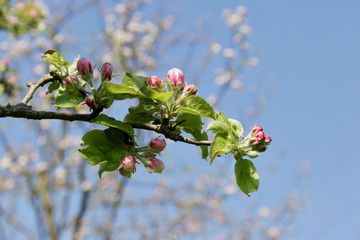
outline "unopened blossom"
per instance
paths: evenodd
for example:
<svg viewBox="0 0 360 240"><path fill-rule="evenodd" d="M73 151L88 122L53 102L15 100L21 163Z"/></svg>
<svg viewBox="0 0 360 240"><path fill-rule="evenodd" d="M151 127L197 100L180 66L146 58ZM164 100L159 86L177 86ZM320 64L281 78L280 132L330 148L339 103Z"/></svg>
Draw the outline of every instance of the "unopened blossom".
<svg viewBox="0 0 360 240"><path fill-rule="evenodd" d="M197 89L195 84L189 84L188 86L187 84L186 90L187 92L191 92L192 95L195 95L198 91L198 89Z"/></svg>
<svg viewBox="0 0 360 240"><path fill-rule="evenodd" d="M167 74L167 79L175 85L173 86L181 86L183 85L185 81L185 77L183 72L177 68L173 68L169 70Z"/></svg>
<svg viewBox="0 0 360 240"><path fill-rule="evenodd" d="M134 157L130 156L126 156L122 161L122 166L125 171L129 172L133 172L136 168L135 163L136 165L136 161Z"/></svg>
<svg viewBox="0 0 360 240"><path fill-rule="evenodd" d="M66 77L65 80L66 84L69 86L74 86L77 82L77 80L75 76L71 75L70 75Z"/></svg>
<svg viewBox="0 0 360 240"><path fill-rule="evenodd" d="M91 106L93 104L94 100L92 99L87 99L85 103L89 106Z"/></svg>
<svg viewBox="0 0 360 240"><path fill-rule="evenodd" d="M112 77L112 73L113 69L112 65L109 63L107 62L103 64L101 68L102 78L103 81L110 81Z"/></svg>
<svg viewBox="0 0 360 240"><path fill-rule="evenodd" d="M150 143L150 149L151 147L154 151L159 152L163 151L166 146L166 142L165 139L155 138L156 139L152 139Z"/></svg>
<svg viewBox="0 0 360 240"><path fill-rule="evenodd" d="M154 173L161 173L163 171L164 167L164 165L162 161L154 157L152 158L151 158L145 162L145 166L149 172Z"/></svg>
<svg viewBox="0 0 360 240"><path fill-rule="evenodd" d="M77 63L77 69L80 75L85 76L91 74L92 74L93 71L91 62L86 58L80 58Z"/></svg>
<svg viewBox="0 0 360 240"><path fill-rule="evenodd" d="M152 75L152 77L151 75L148 79L149 86L153 88L161 88L161 87L163 83L163 82L160 78L160 77Z"/></svg>

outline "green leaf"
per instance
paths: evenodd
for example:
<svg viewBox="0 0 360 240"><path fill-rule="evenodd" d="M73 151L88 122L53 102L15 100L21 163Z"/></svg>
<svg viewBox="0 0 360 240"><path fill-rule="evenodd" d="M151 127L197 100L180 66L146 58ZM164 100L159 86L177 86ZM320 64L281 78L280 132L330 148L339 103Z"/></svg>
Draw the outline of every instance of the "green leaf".
<svg viewBox="0 0 360 240"><path fill-rule="evenodd" d="M144 96L138 89L132 87L126 86L121 85L113 83L106 81L107 82L103 82L103 86L106 91L111 94L113 94L115 99L117 99L115 95L120 94L120 98L124 96L121 94L130 94L134 95L133 97L141 96L145 97Z"/></svg>
<svg viewBox="0 0 360 240"><path fill-rule="evenodd" d="M143 90L144 95L149 98L157 100L164 102L166 102L172 97L173 93L172 91L168 92L159 92L149 87Z"/></svg>
<svg viewBox="0 0 360 240"><path fill-rule="evenodd" d="M60 82L56 80L54 81L49 85L47 90L46 93L47 94L51 93L56 90L60 87Z"/></svg>
<svg viewBox="0 0 360 240"><path fill-rule="evenodd" d="M228 120L230 124L232 130L232 134L236 137L237 140L239 140L243 133L243 129L244 131L242 124L238 121L234 119L230 119L230 117Z"/></svg>
<svg viewBox="0 0 360 240"><path fill-rule="evenodd" d="M206 132L202 132L202 126L203 124L199 115L195 115L186 113L182 113L180 114L179 114L175 122L176 123L181 123L177 126L180 128L185 132L191 134L195 139L199 141L204 140L208 140L208 136ZM208 155L208 146L200 146L202 151L202 159L206 159Z"/></svg>
<svg viewBox="0 0 360 240"><path fill-rule="evenodd" d="M235 165L235 174L237 183L240 188L245 194L249 196L250 193L255 192L258 190L259 184L259 176L255 167L251 161L246 159L238 159Z"/></svg>
<svg viewBox="0 0 360 240"><path fill-rule="evenodd" d="M129 86L134 86L134 83L137 89L141 89L146 86L147 86L147 79L149 78L141 76L133 75L130 73L126 73L126 77L125 75L122 85ZM128 80L130 79L131 81ZM130 84L132 85L127 85Z"/></svg>
<svg viewBox="0 0 360 240"><path fill-rule="evenodd" d="M211 131L215 133L228 133L230 130L230 125L228 123L217 121L212 121L214 122L210 122L206 128L207 131Z"/></svg>
<svg viewBox="0 0 360 240"><path fill-rule="evenodd" d="M80 92L74 89L70 88L66 88L62 86L58 89L58 90L55 95L55 102L54 104L59 107L70 108L68 107L73 107L84 101L84 100Z"/></svg>
<svg viewBox="0 0 360 240"><path fill-rule="evenodd" d="M43 55L42 54L43 61L41 62L49 62L58 64L65 67L70 67L71 65L72 64L64 60L64 58L55 50L50 50L52 49L45 51Z"/></svg>
<svg viewBox="0 0 360 240"><path fill-rule="evenodd" d="M213 109L211 105L208 103L202 98L198 96L189 96L182 101L184 101L182 105L178 108L176 112L190 113L191 114L195 115L199 115L206 118L210 118L215 119L215 114Z"/></svg>
<svg viewBox="0 0 360 240"><path fill-rule="evenodd" d="M210 147L210 164L212 164L212 163L217 156L221 154L225 154L230 152L235 149L235 146L233 142L229 141L228 136L226 133L221 133L223 134L217 134L215 137L215 138Z"/></svg>
<svg viewBox="0 0 360 240"><path fill-rule="evenodd" d="M221 112L217 112L216 115L216 119L215 117L216 121L218 121L228 123L228 120L226 116L222 113Z"/></svg>
<svg viewBox="0 0 360 240"><path fill-rule="evenodd" d="M113 171L117 169L120 165L122 160L128 153L126 149L126 145L124 141L124 137L121 131L117 129L113 128L109 128L103 131L101 130L93 130L85 134L82 139L81 146L88 146L85 148L77 149L80 153L86 160L90 165L94 165L101 164L98 172L100 178L103 171Z"/></svg>
<svg viewBox="0 0 360 240"><path fill-rule="evenodd" d="M153 102L152 100L146 99L140 99L140 103L138 106L129 108L129 112L125 117L123 121L126 122L135 122L144 123L153 121L156 119L152 116L155 112L159 112L158 105Z"/></svg>
<svg viewBox="0 0 360 240"><path fill-rule="evenodd" d="M133 127L128 124L125 123L117 120L104 114L100 114L99 116L94 119L93 119L89 122L94 123L100 124L102 125L115 128L120 130L124 132L133 138L134 136L134 131Z"/></svg>

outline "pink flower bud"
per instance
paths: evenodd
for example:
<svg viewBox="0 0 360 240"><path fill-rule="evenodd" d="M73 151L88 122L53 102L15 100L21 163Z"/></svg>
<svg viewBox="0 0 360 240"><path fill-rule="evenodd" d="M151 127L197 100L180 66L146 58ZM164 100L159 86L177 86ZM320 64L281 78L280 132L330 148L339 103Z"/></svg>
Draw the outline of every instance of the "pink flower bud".
<svg viewBox="0 0 360 240"><path fill-rule="evenodd" d="M187 85L186 90L188 92L192 91L192 93L190 94L195 95L197 93L198 89L197 90L196 85L192 84L188 84L190 85Z"/></svg>
<svg viewBox="0 0 360 240"><path fill-rule="evenodd" d="M250 141L251 144L256 145L259 143L259 139L255 137L253 138L251 138Z"/></svg>
<svg viewBox="0 0 360 240"><path fill-rule="evenodd" d="M260 141L264 139L265 137L265 135L263 131L261 131L256 134L256 138L260 139L258 140Z"/></svg>
<svg viewBox="0 0 360 240"><path fill-rule="evenodd" d="M72 86L77 83L77 80L75 76L71 75L70 75L66 77L65 80L65 81L68 86Z"/></svg>
<svg viewBox="0 0 360 240"><path fill-rule="evenodd" d="M265 143L268 143L269 144L272 140L270 136L266 136L265 139Z"/></svg>
<svg viewBox="0 0 360 240"><path fill-rule="evenodd" d="M136 162L135 158L131 156L126 156L122 161L122 166L125 171L130 172L134 171L136 168L135 166Z"/></svg>
<svg viewBox="0 0 360 240"><path fill-rule="evenodd" d="M258 132L263 131L263 129L260 125L256 125L258 126L255 126L252 130L253 133L257 133Z"/></svg>
<svg viewBox="0 0 360 240"><path fill-rule="evenodd" d="M178 86L178 85L182 86L183 85L185 81L185 77L182 71L176 68L173 68L169 70L167 74L167 79L175 85L173 86Z"/></svg>
<svg viewBox="0 0 360 240"><path fill-rule="evenodd" d="M150 141L150 146L154 151L159 152L163 151L166 146L166 142L165 139L155 138L156 139L152 139L151 143Z"/></svg>
<svg viewBox="0 0 360 240"><path fill-rule="evenodd" d="M161 87L163 83L163 82L160 78L160 77L152 75L152 77L151 75L148 79L149 86L153 88L161 88Z"/></svg>
<svg viewBox="0 0 360 240"><path fill-rule="evenodd" d="M90 106L93 104L94 100L92 99L87 99L86 102L87 105Z"/></svg>
<svg viewBox="0 0 360 240"><path fill-rule="evenodd" d="M110 81L112 77L112 73L113 69L111 64L107 62L103 64L101 68L102 78L103 81Z"/></svg>
<svg viewBox="0 0 360 240"><path fill-rule="evenodd" d="M90 74L92 74L92 70L93 71L91 62L86 58L80 58L77 63L77 69L80 75L81 74L83 76Z"/></svg>
<svg viewBox="0 0 360 240"><path fill-rule="evenodd" d="M145 162L145 166L149 172L154 173L161 173L163 171L164 167L164 165L162 161L154 157L152 158L151 158Z"/></svg>

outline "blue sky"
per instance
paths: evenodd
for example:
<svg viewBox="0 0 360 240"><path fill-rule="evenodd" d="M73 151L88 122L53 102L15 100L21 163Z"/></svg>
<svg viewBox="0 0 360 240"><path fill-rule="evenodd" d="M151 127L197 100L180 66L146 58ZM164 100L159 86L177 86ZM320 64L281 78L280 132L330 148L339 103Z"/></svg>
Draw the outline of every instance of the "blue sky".
<svg viewBox="0 0 360 240"><path fill-rule="evenodd" d="M260 0L258 1L208 1L206 5L197 0L194 7L193 2L179 3L189 22L199 14L209 14L219 35L224 34L223 28L218 23L221 10L225 7L231 8L240 4L248 7L250 23L253 29L250 41L253 47L264 49L264 55L260 57L260 65L248 74L250 78L260 77L274 82L275 95L270 99L268 107L265 112L256 118L256 122L264 126L273 139L271 146L255 163L262 177L260 190L257 194L261 198L265 198L270 202L281 199L289 188L302 161L310 161L311 169L303 183L311 188L307 200L311 205L311 210L300 215L294 227L295 233L290 239L360 239L360 234L357 229L360 215L360 194L358 186L360 179L358 172L360 168L358 148L360 131L359 93L360 87L359 78L360 28L359 30L360 17L359 13L360 1L270 1ZM272 159L276 159L279 155L283 156L277 170L271 175L264 174ZM224 112L229 115L232 110L225 108Z"/></svg>

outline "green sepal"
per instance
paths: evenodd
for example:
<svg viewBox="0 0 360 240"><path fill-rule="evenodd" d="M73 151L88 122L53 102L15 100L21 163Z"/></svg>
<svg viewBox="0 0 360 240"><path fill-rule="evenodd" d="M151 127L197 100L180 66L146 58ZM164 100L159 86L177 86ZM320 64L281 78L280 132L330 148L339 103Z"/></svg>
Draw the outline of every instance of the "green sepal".
<svg viewBox="0 0 360 240"><path fill-rule="evenodd" d="M235 166L235 174L237 183L241 190L243 192L247 195L250 196L249 194L258 190L259 184L259 176L255 167L251 161L246 159L242 159L241 157L237 157L237 160Z"/></svg>

